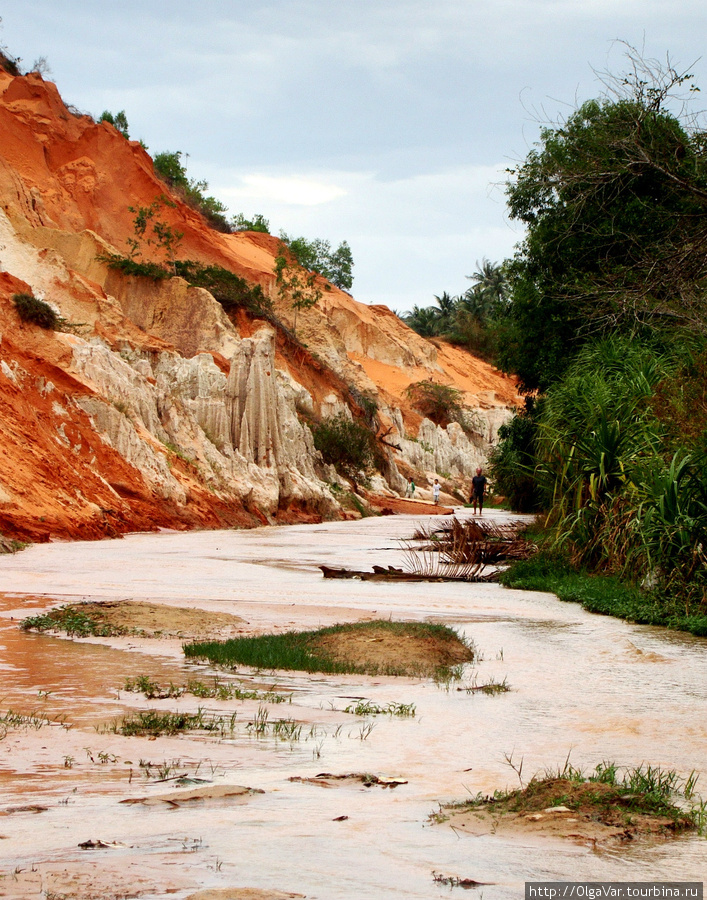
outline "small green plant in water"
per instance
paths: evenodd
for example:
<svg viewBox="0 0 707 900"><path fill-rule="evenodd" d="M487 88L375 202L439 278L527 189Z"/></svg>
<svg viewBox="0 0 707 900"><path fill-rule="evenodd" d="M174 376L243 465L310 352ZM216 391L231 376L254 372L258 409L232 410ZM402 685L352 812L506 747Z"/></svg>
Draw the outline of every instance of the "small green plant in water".
<svg viewBox="0 0 707 900"><path fill-rule="evenodd" d="M207 717L204 710L200 708L195 714L172 712L161 712L154 710L143 711L132 717L125 717L122 721L114 723L111 729L114 733L122 734L126 736L142 736L146 735L157 736L164 734L171 735L183 732L203 730L208 731L216 731L223 735L233 732L235 728L236 714L229 716L215 716Z"/></svg>
<svg viewBox="0 0 707 900"><path fill-rule="evenodd" d="M349 705L342 711L359 716L364 716L387 715L401 717L414 717L416 714L416 706L414 703L408 704L390 702L383 706L376 704L369 700L361 700L354 704Z"/></svg>
<svg viewBox="0 0 707 900"><path fill-rule="evenodd" d="M64 631L67 635L80 637L95 636L105 637L125 634L128 630L102 623L82 612L79 608L72 606L63 606L46 613L24 619L20 624L20 628L25 631L44 631L51 630Z"/></svg>

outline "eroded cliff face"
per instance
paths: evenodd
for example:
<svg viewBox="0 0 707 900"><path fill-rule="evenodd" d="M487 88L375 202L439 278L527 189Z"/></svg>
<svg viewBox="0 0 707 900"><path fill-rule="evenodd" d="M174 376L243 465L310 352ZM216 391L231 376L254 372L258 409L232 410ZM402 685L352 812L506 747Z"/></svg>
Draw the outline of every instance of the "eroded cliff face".
<svg viewBox="0 0 707 900"><path fill-rule="evenodd" d="M464 482L484 459L499 426L518 401L513 382L461 351L418 337L386 308L363 306L336 288L327 289L316 307L299 315L298 335L307 347L293 346L269 324L227 314L210 293L175 277L156 281L115 272L99 258L125 252L134 227L128 206L147 205L169 189L155 176L150 158L137 142L126 141L113 127L67 111L55 87L35 75L15 78L0 70L0 532L17 538L93 537L155 527L213 527L329 517L343 514L325 479L333 477L315 449L307 421L355 407L354 396L368 395L379 404L379 434L391 448L380 490L402 490L408 469ZM164 211L166 222L183 233L180 257L221 266L263 288L283 323L293 325L289 298L278 295L273 274L278 239L258 234L225 235L212 231L198 214L176 198ZM474 413L472 429L439 428L413 411L404 391L413 382L432 378L456 387ZM11 298L24 291L48 302L64 320L61 331L46 331L20 320Z"/></svg>

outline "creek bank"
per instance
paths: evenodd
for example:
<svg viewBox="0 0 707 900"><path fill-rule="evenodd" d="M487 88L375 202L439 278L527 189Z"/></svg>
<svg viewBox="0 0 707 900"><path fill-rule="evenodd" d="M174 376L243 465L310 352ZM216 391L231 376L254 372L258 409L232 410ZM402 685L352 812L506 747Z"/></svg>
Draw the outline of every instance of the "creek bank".
<svg viewBox="0 0 707 900"><path fill-rule="evenodd" d="M699 637L707 637L707 617L704 613L705 603L696 612L688 611L682 599L668 595L665 591L645 589L626 582L614 575L608 575L575 568L560 554L541 550L532 558L512 563L499 577L500 584L517 590L549 592L566 602L576 602L589 612L616 617L635 624L656 626L687 632Z"/></svg>
<svg viewBox="0 0 707 900"><path fill-rule="evenodd" d="M583 781L575 772L571 777L551 776L531 780L524 788L484 797L480 795L469 801L444 806L451 826L460 832L476 835L487 833L490 828L495 833L513 835L529 832L593 843L614 843L650 838L668 838L687 831L703 831L705 826L699 805L679 805L691 791L680 794L675 773L640 767L629 771L622 780L615 779L612 766L599 766L600 774ZM441 812L433 814L433 819L446 821L447 815ZM636 782L641 782L644 790L635 790ZM609 781L599 781L609 771Z"/></svg>

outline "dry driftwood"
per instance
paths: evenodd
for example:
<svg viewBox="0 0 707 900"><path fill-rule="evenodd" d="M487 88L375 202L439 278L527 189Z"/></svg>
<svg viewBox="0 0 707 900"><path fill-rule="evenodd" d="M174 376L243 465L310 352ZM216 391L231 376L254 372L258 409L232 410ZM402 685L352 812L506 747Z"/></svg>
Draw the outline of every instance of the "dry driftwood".
<svg viewBox="0 0 707 900"><path fill-rule="evenodd" d="M355 578L366 581L394 581L417 582L444 582L453 581L476 582L487 582L497 580L497 572L480 575L476 573L434 572L411 572L390 566L386 567L374 566L372 571L362 571L343 568L335 568L324 565L320 565L324 578Z"/></svg>

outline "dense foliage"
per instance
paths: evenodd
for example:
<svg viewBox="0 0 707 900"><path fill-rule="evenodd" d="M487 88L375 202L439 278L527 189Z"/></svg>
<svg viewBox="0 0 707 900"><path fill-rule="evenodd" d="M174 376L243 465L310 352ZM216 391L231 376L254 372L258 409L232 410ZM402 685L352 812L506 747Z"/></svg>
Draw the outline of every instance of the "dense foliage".
<svg viewBox="0 0 707 900"><path fill-rule="evenodd" d="M348 244L345 240L333 251L329 240L315 239L310 241L303 237L291 237L284 232L280 232L280 238L287 247L298 264L305 269L319 274L341 289L348 290L352 287L353 281L352 269L354 264L352 254Z"/></svg>
<svg viewBox="0 0 707 900"><path fill-rule="evenodd" d="M35 297L34 295L26 293L21 293L13 295L13 302L21 319L26 322L29 322L47 330L54 330L59 326L60 318L54 310L46 302Z"/></svg>
<svg viewBox="0 0 707 900"><path fill-rule="evenodd" d="M630 599L598 601L597 611L617 611L636 619L699 629L707 618L707 222L707 135L687 116L673 113L673 94L689 85L690 77L632 57L632 72L614 83L614 94L585 103L561 125L543 130L540 143L514 171L508 192L511 216L525 223L528 233L507 268L510 296L499 322L498 358L505 368L519 374L523 389L540 393L533 410L516 416L500 433L501 441L490 460L497 487L519 510L539 502L548 512L544 539L550 552L558 552L574 572L611 574L632 588Z"/></svg>
<svg viewBox="0 0 707 900"><path fill-rule="evenodd" d="M700 601L707 598L707 555L702 543L707 532L707 449L703 434L699 442L670 442L665 423L672 412L655 402L659 385L672 382L680 361L693 357L695 351L685 346L665 350L631 339L616 336L584 348L568 371L566 377L548 392L538 429L538 474L552 500L557 542L569 546L576 561L627 576L650 587L660 585Z"/></svg>
<svg viewBox="0 0 707 900"><path fill-rule="evenodd" d="M528 398L525 409L518 413L507 423L501 426L498 433L499 442L492 450L489 456L490 475L493 479L495 492L503 496L514 510L525 513L536 511L541 506L541 497L539 488L535 478L536 446L538 405L532 398Z"/></svg>
<svg viewBox="0 0 707 900"><path fill-rule="evenodd" d="M649 333L651 329L683 327L704 334L707 321L704 293L707 285L707 134L693 129L670 111L670 95L690 81L669 68L654 73L650 83L640 74L623 80L625 88L619 95L586 102L560 126L542 130L540 143L514 171L507 190L510 216L526 225L527 235L509 269L511 297L503 340L499 346L501 363L519 375L526 390L545 389L563 373L582 345L606 333Z"/></svg>
<svg viewBox="0 0 707 900"><path fill-rule="evenodd" d="M320 451L325 462L334 466L340 474L350 479L355 483L366 479L372 472L375 466L376 448L374 435L368 428L350 419L342 413L337 416L324 420L312 430L315 447Z"/></svg>

